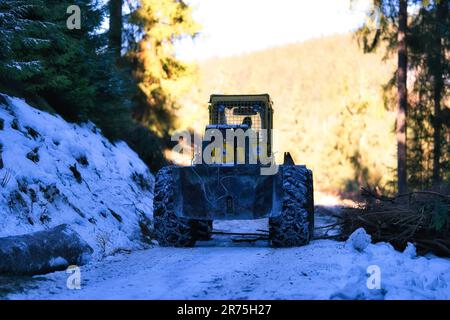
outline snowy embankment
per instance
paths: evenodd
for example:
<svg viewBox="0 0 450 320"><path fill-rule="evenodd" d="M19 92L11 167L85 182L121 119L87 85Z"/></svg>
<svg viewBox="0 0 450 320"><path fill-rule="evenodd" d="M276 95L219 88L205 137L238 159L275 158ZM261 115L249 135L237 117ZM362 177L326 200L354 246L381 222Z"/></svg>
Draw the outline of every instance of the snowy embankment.
<svg viewBox="0 0 450 320"><path fill-rule="evenodd" d="M100 258L121 250L138 249L144 246L144 236L150 223L152 208L152 191L154 179L143 162L138 157L124 142L110 143L92 123L81 125L67 123L61 118L33 108L20 99L0 94L0 237L23 234L46 229L65 223L70 225L94 250L94 257Z"/></svg>

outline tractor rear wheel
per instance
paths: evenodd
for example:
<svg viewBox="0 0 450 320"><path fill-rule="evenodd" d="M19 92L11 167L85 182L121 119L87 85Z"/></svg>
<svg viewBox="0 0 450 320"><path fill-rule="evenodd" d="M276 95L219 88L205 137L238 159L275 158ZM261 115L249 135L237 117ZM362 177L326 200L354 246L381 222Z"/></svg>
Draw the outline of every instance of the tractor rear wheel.
<svg viewBox="0 0 450 320"><path fill-rule="evenodd" d="M313 181L312 172L305 167L290 165L285 165L281 167L283 180L282 212L277 216L269 218L269 233L272 245L276 247L285 247L300 246L308 244L313 235L314 225Z"/></svg>
<svg viewBox="0 0 450 320"><path fill-rule="evenodd" d="M154 226L156 241L162 246L191 247L195 245L196 238L193 226L190 220L188 219L177 216L174 209L175 189L175 184L172 173L172 166L161 168L156 177L154 196Z"/></svg>

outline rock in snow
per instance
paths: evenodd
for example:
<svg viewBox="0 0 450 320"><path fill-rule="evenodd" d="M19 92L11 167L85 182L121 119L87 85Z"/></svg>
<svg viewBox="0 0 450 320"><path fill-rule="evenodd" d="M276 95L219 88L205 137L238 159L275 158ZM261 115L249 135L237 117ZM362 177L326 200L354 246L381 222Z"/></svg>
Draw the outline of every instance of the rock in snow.
<svg viewBox="0 0 450 320"><path fill-rule="evenodd" d="M0 237L24 234L48 229L61 224L69 224L94 250L94 257L100 257L111 254L122 249L141 249L145 244L141 230L151 223L154 178L146 166L132 150L123 142L110 143L92 123L88 123L80 125L68 123L61 118L31 107L24 100L0 94L0 196Z"/></svg>
<svg viewBox="0 0 450 320"><path fill-rule="evenodd" d="M417 256L416 247L415 248L414 244L408 242L406 247L403 252L403 254L411 258L413 258Z"/></svg>
<svg viewBox="0 0 450 320"><path fill-rule="evenodd" d="M89 261L93 250L81 237L67 225L61 225L45 231L40 231L29 234L18 236L13 236L0 238L0 274L37 274L50 272L67 268L70 265L82 265Z"/></svg>
<svg viewBox="0 0 450 320"><path fill-rule="evenodd" d="M352 248L358 251L364 251L371 242L371 236L367 234L364 228L359 228L352 233L347 241L347 245L348 245Z"/></svg>

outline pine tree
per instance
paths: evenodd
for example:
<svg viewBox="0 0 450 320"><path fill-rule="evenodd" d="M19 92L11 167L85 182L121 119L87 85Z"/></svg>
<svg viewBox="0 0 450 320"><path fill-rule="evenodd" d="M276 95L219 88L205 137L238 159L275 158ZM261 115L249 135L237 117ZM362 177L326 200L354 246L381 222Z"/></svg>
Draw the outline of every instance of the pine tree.
<svg viewBox="0 0 450 320"><path fill-rule="evenodd" d="M109 46L114 52L117 59L121 58L122 38L122 30L123 26L122 17L122 12L123 0L110 0L109 5L109 16L110 22L108 34L109 36Z"/></svg>
<svg viewBox="0 0 450 320"><path fill-rule="evenodd" d="M11 81L22 84L22 88L25 94L38 95L46 99L55 106L65 106L58 111L72 120L80 120L93 106L93 98L96 91L89 85L90 65L85 61L90 61L90 32L100 23L101 13L97 10L87 1L52 1L32 0L18 6L18 1L12 1L6 0L2 5L2 10L6 15L13 14L12 25L6 24L5 36L2 42L6 44L7 51L2 55L1 72L4 82ZM82 30L69 30L66 25L67 15L66 11L69 6L74 3L80 6L83 11ZM76 103L79 98L86 102L82 104ZM14 21L20 27L15 29Z"/></svg>
<svg viewBox="0 0 450 320"><path fill-rule="evenodd" d="M0 81L5 86L12 85L20 89L25 96L38 97L42 98L57 112L70 121L94 121L104 132L109 137L113 139L119 138L131 123L131 108L125 92L128 88L127 75L116 68L114 53L107 49L108 40L107 35L98 30L107 9L96 1L84 0L32 0L28 1L6 0L1 2L0 9L1 24L0 41L3 45L0 54ZM68 17L67 8L75 4L81 8L81 29L68 29L66 23Z"/></svg>
<svg viewBox="0 0 450 320"><path fill-rule="evenodd" d="M433 184L438 185L441 181L440 169L441 153L441 125L442 127L441 105L444 92L444 61L445 53L443 47L446 31L448 34L448 24L445 23L448 13L449 2L446 0L441 0L436 4L434 24L434 42L431 65L433 77L434 89L433 101L434 105L434 118L433 125L434 129L433 172Z"/></svg>
<svg viewBox="0 0 450 320"><path fill-rule="evenodd" d="M367 21L356 33L362 41L365 52L372 52L383 42L387 43L388 53L397 52L398 64L396 73L397 91L397 113L396 126L397 148L397 188L399 193L405 193L407 189L407 142L406 138L407 122L407 88L406 84L407 78L407 18L408 20L407 9L408 4L407 0L372 0L372 8L369 12Z"/></svg>
<svg viewBox="0 0 450 320"><path fill-rule="evenodd" d="M139 91L135 98L134 105L134 118L140 123L150 128L163 137L168 135L174 123L173 111L176 105L176 99L189 88L193 78L193 66L176 59L174 51L174 42L182 37L195 35L199 27L192 19L190 7L182 0L140 0L137 9L131 14L130 23L138 27L138 30L129 34L127 58L134 70L134 75L138 84Z"/></svg>
<svg viewBox="0 0 450 320"><path fill-rule="evenodd" d="M411 24L410 47L411 47L410 60L415 77L414 91L416 95L415 104L410 117L414 122L418 122L414 129L413 134L421 135L422 140L415 139L413 143L421 146L411 155L423 159L412 173L417 183L425 187L438 186L442 179L448 179L448 162L450 154L449 126L445 124L445 114L448 109L444 106L449 94L448 86L445 86L445 79L450 79L450 62L445 58L450 49L450 22L448 14L448 0L443 0L422 5ZM433 174L413 174L419 170L430 170Z"/></svg>
<svg viewBox="0 0 450 320"><path fill-rule="evenodd" d="M397 147L397 166L398 192L401 194L406 193L407 189L407 134L406 136L407 124L406 120L407 112L407 48L406 39L408 14L407 13L407 0L399 0L398 26L397 37L397 51L398 59L397 80L398 100L398 104L396 125Z"/></svg>

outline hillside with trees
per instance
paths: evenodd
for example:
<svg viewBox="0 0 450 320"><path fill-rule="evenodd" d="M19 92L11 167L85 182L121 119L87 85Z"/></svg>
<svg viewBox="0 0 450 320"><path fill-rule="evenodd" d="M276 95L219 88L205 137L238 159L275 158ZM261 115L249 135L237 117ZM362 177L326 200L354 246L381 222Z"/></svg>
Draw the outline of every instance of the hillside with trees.
<svg viewBox="0 0 450 320"><path fill-rule="evenodd" d="M197 65L178 60L173 47L179 39L195 37L201 28L192 17L192 9L186 2L173 0L105 1L4 0L0 4L0 41L4 44L0 49L0 89L7 94L23 97L33 106L56 113L73 122L93 121L111 141L125 140L154 172L167 163L164 151L171 147L170 136L174 130L187 127L202 133L207 120L207 100L211 93L270 93L275 104L275 150L279 161L284 151L290 151L297 162L306 164L314 170L318 188L324 190L357 191L361 185L373 185L389 192L436 187L449 179L450 145L448 94L449 61L448 0L430 3L413 0L410 9L406 8L407 1L374 1L365 24L354 34L338 35L232 57L204 61ZM71 5L79 6L81 14L80 28L67 28Z"/></svg>
<svg viewBox="0 0 450 320"><path fill-rule="evenodd" d="M395 61L391 59L383 60L384 52L364 54L353 35L337 35L234 57L212 59L199 64L199 81L192 91L180 101L181 108L178 112L179 127L189 127L201 133L207 121L207 104L210 93L269 93L274 102L274 141L277 160L282 161L283 151L289 151L297 163L305 164L313 169L317 188L323 190L357 191L359 185L372 184L391 190L395 175L395 161L396 157L394 128L395 114L391 109L389 96L382 87L390 78L395 69Z"/></svg>

